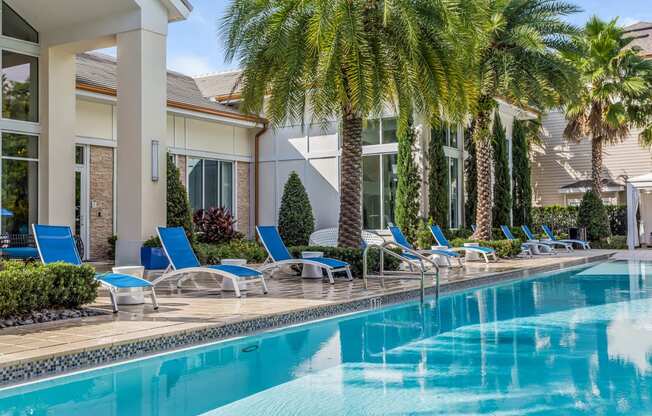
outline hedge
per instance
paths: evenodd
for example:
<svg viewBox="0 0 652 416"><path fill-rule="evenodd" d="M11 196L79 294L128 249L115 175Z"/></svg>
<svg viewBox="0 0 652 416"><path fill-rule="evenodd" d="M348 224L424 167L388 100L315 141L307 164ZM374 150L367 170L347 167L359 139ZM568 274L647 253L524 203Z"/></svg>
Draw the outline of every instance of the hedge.
<svg viewBox="0 0 652 416"><path fill-rule="evenodd" d="M501 258L509 258L517 256L521 253L521 240L503 240L481 241L478 243L483 247L493 248L496 252L497 256ZM471 243L479 241L460 239L455 239L449 242L455 247L463 247L465 243Z"/></svg>
<svg viewBox="0 0 652 416"><path fill-rule="evenodd" d="M624 235L614 235L605 239L591 242L591 247L595 249L628 249L627 242L627 237Z"/></svg>
<svg viewBox="0 0 652 416"><path fill-rule="evenodd" d="M45 265L39 263L3 262L0 266L0 317L7 317L13 315L28 313L35 310L51 308L78 308L95 300L99 283L95 278L95 269L89 265L78 266L62 263L56 263Z"/></svg>
<svg viewBox="0 0 652 416"><path fill-rule="evenodd" d="M246 259L248 263L263 263L268 256L264 248L258 243L251 240L241 239L239 240L233 240L229 242L220 244L198 243L194 245L195 252L201 264L219 264L222 259L231 258Z"/></svg>
<svg viewBox="0 0 652 416"><path fill-rule="evenodd" d="M537 233L541 231L541 224L548 224L557 232L567 233L568 228L577 227L577 223L578 207L553 205L545 207L532 207L532 221L531 228L533 232ZM617 205L611 206L605 206L609 220L612 235L626 235L626 227L627 209L626 205Z"/></svg>
<svg viewBox="0 0 652 416"><path fill-rule="evenodd" d="M362 278L363 260L363 250L356 248L330 247L309 246L296 246L288 248L292 255L300 259L302 251L316 251L323 252L325 257L332 258L347 262L351 265L351 270L354 277ZM385 270L397 270L400 265L401 261L393 256L385 255ZM369 261L370 271L378 271L379 254L379 250L370 250L369 257Z"/></svg>

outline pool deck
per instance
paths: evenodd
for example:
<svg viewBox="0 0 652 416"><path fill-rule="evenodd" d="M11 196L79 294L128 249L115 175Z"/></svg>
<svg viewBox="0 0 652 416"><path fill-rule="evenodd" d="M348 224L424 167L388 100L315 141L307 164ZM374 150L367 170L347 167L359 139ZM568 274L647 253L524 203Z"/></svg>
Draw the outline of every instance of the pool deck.
<svg viewBox="0 0 652 416"><path fill-rule="evenodd" d="M297 277L282 275L274 279L268 279L269 293L263 296L259 286L253 284L241 299L234 298L232 293L206 288L217 287L214 279L204 276L186 280L182 289L177 289L175 280L165 281L156 286L160 307L158 311L153 310L148 298L146 305L122 306L120 313L4 329L0 330L0 385L7 385L144 356L155 353L258 332L273 328L351 312L369 310L381 306L418 298L420 282L412 280L388 280L384 289L377 280L370 281L369 289L365 290L361 278L351 282L338 278L333 286L322 280L303 280ZM441 269L441 293L456 291L493 283L527 277L538 273L606 259L612 256L617 250L577 250L572 253L523 259L502 260L496 263L469 262L465 268ZM106 292L102 291L94 307L110 311L110 305ZM433 294L433 282L428 282L428 293Z"/></svg>

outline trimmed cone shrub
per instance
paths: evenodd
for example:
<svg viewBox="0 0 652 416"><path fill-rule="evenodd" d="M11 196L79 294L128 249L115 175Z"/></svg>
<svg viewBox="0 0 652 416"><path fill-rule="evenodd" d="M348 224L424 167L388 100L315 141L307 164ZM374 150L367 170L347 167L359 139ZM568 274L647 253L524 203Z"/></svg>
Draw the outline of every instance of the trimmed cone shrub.
<svg viewBox="0 0 652 416"><path fill-rule="evenodd" d="M578 215L578 226L586 228L587 234L587 238L591 241L601 240L611 236L610 224L606 209L599 195L592 190L585 193L579 208Z"/></svg>
<svg viewBox="0 0 652 416"><path fill-rule="evenodd" d="M506 132L504 128L498 111L496 110L494 118L493 128L494 178L494 193L493 224L497 226L504 225L510 225L510 215L512 202L511 199L511 185L508 160L508 153L506 137Z"/></svg>
<svg viewBox="0 0 652 416"><path fill-rule="evenodd" d="M446 131L446 126L443 122L437 127L433 127L429 146L428 161L429 169L428 173L429 195L429 216L433 223L439 225L443 228L448 228L449 224L449 191L448 166L443 147L444 146Z"/></svg>
<svg viewBox="0 0 652 416"><path fill-rule="evenodd" d="M285 185L279 212L278 226L279 232L284 241L287 246L292 246L307 245L310 237L314 230L314 218L312 209L308 195L305 188L296 172L292 170Z"/></svg>
<svg viewBox="0 0 652 416"><path fill-rule="evenodd" d="M174 162L173 156L168 153L167 162L167 226L172 227L183 227L186 231L188 238L192 240L192 227L193 223L190 205L186 189L181 182L179 170Z"/></svg>
<svg viewBox="0 0 652 416"><path fill-rule="evenodd" d="M404 134L402 131L398 138L397 174L398 182L396 192L396 207L395 218L397 226L401 228L409 241L416 241L418 227L420 184L418 169L413 157L413 148L416 138L416 134L410 122Z"/></svg>

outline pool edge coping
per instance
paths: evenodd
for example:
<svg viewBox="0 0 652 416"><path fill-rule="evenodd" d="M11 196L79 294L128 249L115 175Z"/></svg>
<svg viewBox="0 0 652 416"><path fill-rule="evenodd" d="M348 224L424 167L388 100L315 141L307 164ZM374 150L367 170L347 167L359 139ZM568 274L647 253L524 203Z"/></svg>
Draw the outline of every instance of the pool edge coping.
<svg viewBox="0 0 652 416"><path fill-rule="evenodd" d="M41 357L21 359L0 364L0 387L4 389L31 382L104 366L166 353L173 353L180 350L241 337L251 336L285 327L304 324L323 319L334 318L347 314L369 311L418 299L420 295L420 289L399 289L379 295L366 296L354 299L313 306L248 318L234 322L209 325L200 328L182 329L165 334L154 334L130 340L118 341L74 351L46 354ZM539 274L607 260L616 253L613 252L578 258L568 258L559 263L484 274L459 281L441 283L440 294L448 294L526 278ZM430 296L435 294L435 286L428 286L425 295Z"/></svg>

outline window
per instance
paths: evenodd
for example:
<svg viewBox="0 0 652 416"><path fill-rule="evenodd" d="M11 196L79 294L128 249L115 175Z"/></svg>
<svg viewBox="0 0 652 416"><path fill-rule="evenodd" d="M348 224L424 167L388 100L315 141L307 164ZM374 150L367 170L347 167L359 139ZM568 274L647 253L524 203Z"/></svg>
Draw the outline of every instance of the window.
<svg viewBox="0 0 652 416"><path fill-rule="evenodd" d="M38 32L9 6L4 2L2 2L2 35L21 40L34 43L38 43Z"/></svg>
<svg viewBox="0 0 652 416"><path fill-rule="evenodd" d="M8 133L2 133L2 140L1 199L2 207L0 213L0 231L4 233L19 234L30 234L30 224L38 222L38 140L36 136Z"/></svg>
<svg viewBox="0 0 652 416"><path fill-rule="evenodd" d="M380 119L367 120L366 124L362 132L362 145L373 145L395 143L397 142L397 122L395 118L386 118Z"/></svg>
<svg viewBox="0 0 652 416"><path fill-rule="evenodd" d="M2 117L8 119L34 122L38 122L38 58L30 56L3 50L2 55Z"/></svg>
<svg viewBox="0 0 652 416"><path fill-rule="evenodd" d="M363 156L363 227L366 229L385 229L389 224L394 222L396 201L396 189L398 180L397 173L397 154L385 154L379 155Z"/></svg>
<svg viewBox="0 0 652 416"><path fill-rule="evenodd" d="M204 159L190 158L188 161L188 189L191 206L194 211L201 209L207 209L213 207L224 207L232 211L233 209L233 162Z"/></svg>
<svg viewBox="0 0 652 416"><path fill-rule="evenodd" d="M438 126L434 126L431 130L431 139L437 139L442 140L445 146L453 148L458 148L458 131L456 127L451 126L447 123L443 122Z"/></svg>

